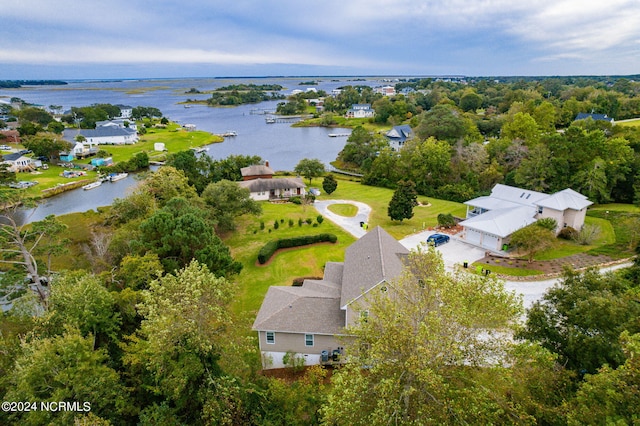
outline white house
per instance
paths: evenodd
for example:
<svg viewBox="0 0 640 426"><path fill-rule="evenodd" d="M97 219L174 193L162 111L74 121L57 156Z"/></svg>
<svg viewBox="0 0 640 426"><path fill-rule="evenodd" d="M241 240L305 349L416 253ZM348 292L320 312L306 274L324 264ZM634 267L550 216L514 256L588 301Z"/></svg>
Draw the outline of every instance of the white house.
<svg viewBox="0 0 640 426"><path fill-rule="evenodd" d="M414 133L409 125L398 125L400 126L395 126L390 130L385 135L390 147L391 147L392 151L397 151L401 150L407 140L413 139Z"/></svg>
<svg viewBox="0 0 640 426"><path fill-rule="evenodd" d="M32 159L23 155L22 153L18 152L19 153L14 153L3 155L3 159L2 163L8 165L7 170L11 172L20 172L31 171L35 169L34 163Z"/></svg>
<svg viewBox="0 0 640 426"><path fill-rule="evenodd" d="M119 104L120 105L115 105L120 108L120 118L122 119L126 119L131 118L132 114L133 107L127 105L123 105Z"/></svg>
<svg viewBox="0 0 640 426"><path fill-rule="evenodd" d="M494 251L499 251L509 242L509 238L512 233L543 218L554 218L558 224L557 233L564 227L570 227L579 230L583 227L587 208L593 203L583 195L571 189L566 189L550 195L501 184L497 184L492 190L491 195L476 198L465 202L467 209L466 220L459 223L464 229L463 234L467 242Z"/></svg>
<svg viewBox="0 0 640 426"><path fill-rule="evenodd" d="M371 104L353 104L351 108L346 112L345 117L348 118L364 118L373 117L375 114L375 110L372 109Z"/></svg>
<svg viewBox="0 0 640 426"><path fill-rule="evenodd" d="M122 118L118 119L100 121L96 122L96 127L116 127L132 129L137 131L137 124L132 120Z"/></svg>
<svg viewBox="0 0 640 426"><path fill-rule="evenodd" d="M139 140L136 130L114 126L107 126L105 127L97 127L94 129L65 129L62 136L64 140L74 143L76 142L76 138L79 134L85 138L84 144L88 145L117 145L134 144Z"/></svg>

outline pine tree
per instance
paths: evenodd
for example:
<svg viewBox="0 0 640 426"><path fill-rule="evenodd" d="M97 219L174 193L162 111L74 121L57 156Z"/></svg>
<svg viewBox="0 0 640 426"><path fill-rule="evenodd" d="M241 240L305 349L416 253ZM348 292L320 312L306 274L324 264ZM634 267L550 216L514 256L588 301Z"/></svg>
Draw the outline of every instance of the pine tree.
<svg viewBox="0 0 640 426"><path fill-rule="evenodd" d="M401 181L398 183L398 187L394 193L388 207L388 216L393 220L397 220L401 221L405 219L409 219L413 217L413 208L418 205L417 200L417 194L414 182L410 181Z"/></svg>

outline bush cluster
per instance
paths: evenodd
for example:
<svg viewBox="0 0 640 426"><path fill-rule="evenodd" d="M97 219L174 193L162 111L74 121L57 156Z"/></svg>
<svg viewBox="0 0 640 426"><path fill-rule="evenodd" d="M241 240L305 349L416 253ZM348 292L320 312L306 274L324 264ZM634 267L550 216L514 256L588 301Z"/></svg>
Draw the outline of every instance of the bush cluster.
<svg viewBox="0 0 640 426"><path fill-rule="evenodd" d="M324 233L322 234L294 237L269 241L262 247L258 255L258 260L260 264L266 263L278 249L302 246L322 242L327 242L335 243L338 237L334 234Z"/></svg>

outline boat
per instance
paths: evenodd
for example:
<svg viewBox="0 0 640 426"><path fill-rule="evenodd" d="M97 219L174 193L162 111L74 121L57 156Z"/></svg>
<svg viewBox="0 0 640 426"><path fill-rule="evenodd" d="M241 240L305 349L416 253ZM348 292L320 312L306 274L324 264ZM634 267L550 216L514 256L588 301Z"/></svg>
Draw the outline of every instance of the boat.
<svg viewBox="0 0 640 426"><path fill-rule="evenodd" d="M99 187L102 183L102 181L96 181L92 182L81 187L85 190L90 190Z"/></svg>
<svg viewBox="0 0 640 426"><path fill-rule="evenodd" d="M200 154L198 153L203 153L209 150L205 147L199 147L197 148L191 148L194 152Z"/></svg>
<svg viewBox="0 0 640 426"><path fill-rule="evenodd" d="M127 177L128 175L128 173L124 172L126 173L114 173L110 174L107 178L110 182L115 182L123 179Z"/></svg>
<svg viewBox="0 0 640 426"><path fill-rule="evenodd" d="M272 117L269 117L265 119L265 121L267 124L271 124L276 123L276 119Z"/></svg>

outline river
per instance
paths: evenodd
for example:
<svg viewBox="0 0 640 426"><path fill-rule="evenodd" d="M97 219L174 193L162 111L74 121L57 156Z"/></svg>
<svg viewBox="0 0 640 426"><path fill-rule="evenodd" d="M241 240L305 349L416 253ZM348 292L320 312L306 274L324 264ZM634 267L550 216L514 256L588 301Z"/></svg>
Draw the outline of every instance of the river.
<svg viewBox="0 0 640 426"><path fill-rule="evenodd" d="M226 138L223 143L209 145L207 153L214 159L221 159L233 154L258 155L269 162L274 170L292 170L302 158L315 158L321 160L328 168L344 145L347 137L329 137L329 133L349 133L351 129L297 128L285 123L266 124L264 115L252 114L253 109L275 110L278 101L270 101L257 104L218 108L196 105L186 108L180 103L188 99L207 99L210 95L185 93L193 87L201 92L232 84L281 84L284 88L281 93L288 95L295 89L305 90L312 87L330 92L335 88L346 85L364 85L375 86L387 84L378 79L327 78L317 79L318 85L302 85L313 78L275 78L239 78L219 79L209 78L193 79L97 81L74 81L62 86L31 86L19 89L0 89L0 98L6 99L16 97L33 104L45 106L58 105L68 111L72 106L79 107L102 103L155 107L171 120L184 124L195 124L197 129L215 133L235 131L238 136ZM47 199L34 212L24 212L23 220L34 221L40 220L50 214L58 215L95 209L112 203L113 199L125 196L127 192L135 183L135 178L131 176L125 180L88 191L78 189Z"/></svg>

